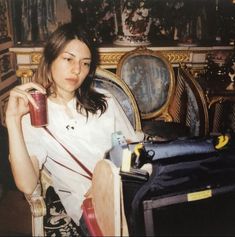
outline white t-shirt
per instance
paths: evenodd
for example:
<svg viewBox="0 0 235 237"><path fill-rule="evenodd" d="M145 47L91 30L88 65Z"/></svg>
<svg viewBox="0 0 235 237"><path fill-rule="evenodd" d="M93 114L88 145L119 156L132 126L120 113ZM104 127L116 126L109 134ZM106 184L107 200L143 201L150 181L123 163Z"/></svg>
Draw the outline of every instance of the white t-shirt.
<svg viewBox="0 0 235 237"><path fill-rule="evenodd" d="M97 162L104 157L105 152L112 148L111 134L120 130L126 138L136 142L144 138L142 134L136 134L125 114L116 100L109 95L107 99L108 107L105 113L100 116L99 114L95 115L89 114L89 118L81 114L76 111L76 99L71 100L67 105L73 115L72 118L65 112L65 106L57 104L48 99L48 115L49 119L48 128L58 140L92 172ZM51 137L43 128L36 128L31 126L29 113L22 118L23 133L28 152L30 156L35 155L39 161L40 169L43 165L52 173L53 186L66 210L67 214L79 225L79 220L81 216L81 206L85 194L91 185L91 181L80 174L88 175L71 157L58 142Z"/></svg>

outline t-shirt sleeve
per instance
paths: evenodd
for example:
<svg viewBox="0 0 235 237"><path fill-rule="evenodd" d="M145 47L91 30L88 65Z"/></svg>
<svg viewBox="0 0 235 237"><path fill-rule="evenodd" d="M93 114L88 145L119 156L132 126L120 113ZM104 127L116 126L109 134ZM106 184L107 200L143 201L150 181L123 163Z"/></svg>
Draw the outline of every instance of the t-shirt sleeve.
<svg viewBox="0 0 235 237"><path fill-rule="evenodd" d="M38 160L39 164L39 168L41 169L43 164L44 163L46 159L47 153L43 144L43 132L44 132L42 128L37 128L32 126L30 122L30 117L27 115L23 117L22 122L22 128L24 139L27 149L29 156L36 156L36 157Z"/></svg>

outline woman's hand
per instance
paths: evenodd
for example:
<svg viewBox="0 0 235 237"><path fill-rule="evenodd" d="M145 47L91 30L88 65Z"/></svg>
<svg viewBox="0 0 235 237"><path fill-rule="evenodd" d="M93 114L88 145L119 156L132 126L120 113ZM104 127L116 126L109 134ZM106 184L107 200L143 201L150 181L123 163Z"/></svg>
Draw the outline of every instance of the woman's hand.
<svg viewBox="0 0 235 237"><path fill-rule="evenodd" d="M6 112L6 122L10 119L19 119L25 114L29 112L29 101L37 109L37 105L34 100L32 96L30 95L29 90L34 89L35 89L45 94L47 92L46 91L42 86L38 84L33 82L30 82L25 84L17 86L11 90Z"/></svg>

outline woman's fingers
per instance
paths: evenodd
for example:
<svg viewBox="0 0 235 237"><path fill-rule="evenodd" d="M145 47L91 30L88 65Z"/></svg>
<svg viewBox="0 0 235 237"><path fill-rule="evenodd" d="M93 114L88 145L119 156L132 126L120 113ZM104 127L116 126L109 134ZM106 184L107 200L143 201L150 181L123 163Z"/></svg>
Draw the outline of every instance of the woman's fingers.
<svg viewBox="0 0 235 237"><path fill-rule="evenodd" d="M13 93L19 98L23 99L25 107L26 106L27 106L29 102L36 108L38 108L38 107L32 96L31 96L29 92L22 90L16 87L16 88L13 89L12 92Z"/></svg>
<svg viewBox="0 0 235 237"><path fill-rule="evenodd" d="M17 96L23 99L25 103L25 105L28 105L29 101L35 108L39 108L38 107L33 97L31 96L30 91L31 90L36 90L44 94L46 93L46 90L42 86L38 84L33 82L30 82L19 86L17 86L11 91L16 94L14 95Z"/></svg>
<svg viewBox="0 0 235 237"><path fill-rule="evenodd" d="M38 84L34 82L28 82L30 83L23 84L19 86L17 86L20 90L29 91L34 89L39 91L40 92L44 94L46 94L46 89L39 84Z"/></svg>

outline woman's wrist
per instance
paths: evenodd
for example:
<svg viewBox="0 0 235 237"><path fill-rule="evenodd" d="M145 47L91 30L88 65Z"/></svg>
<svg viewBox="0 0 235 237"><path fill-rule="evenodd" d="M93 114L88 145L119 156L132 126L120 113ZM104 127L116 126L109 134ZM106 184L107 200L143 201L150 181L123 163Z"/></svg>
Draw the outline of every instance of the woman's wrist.
<svg viewBox="0 0 235 237"><path fill-rule="evenodd" d="M21 117L19 116L6 116L5 122L6 122L7 127L10 127L11 125L15 126L13 125L20 125L21 123Z"/></svg>

